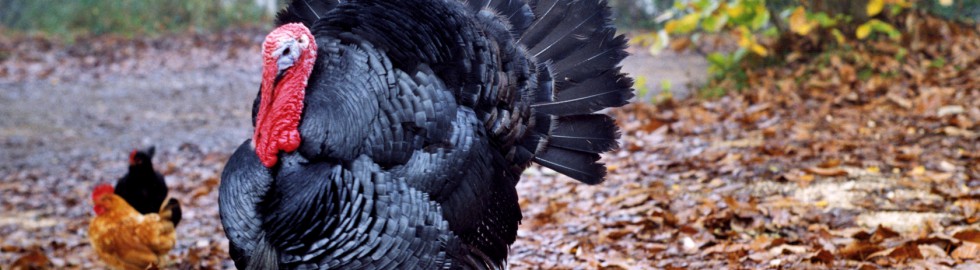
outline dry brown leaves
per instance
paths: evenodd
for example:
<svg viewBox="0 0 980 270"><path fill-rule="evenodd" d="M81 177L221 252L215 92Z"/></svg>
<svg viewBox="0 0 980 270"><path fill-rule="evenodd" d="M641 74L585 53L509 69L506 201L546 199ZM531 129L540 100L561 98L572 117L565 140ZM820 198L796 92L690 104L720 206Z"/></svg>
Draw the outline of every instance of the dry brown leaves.
<svg viewBox="0 0 980 270"><path fill-rule="evenodd" d="M94 255L86 235L87 227L92 215L92 207L88 197L95 184L102 182L114 183L115 179L125 173L125 152L113 157L103 159L98 157L68 162L66 167L30 168L8 175L0 183L0 194L4 199L0 204L0 209L5 213L0 219L0 258L0 265L15 269L20 265L24 269L98 269L106 267ZM230 267L227 251L227 241L224 237L218 217L216 180L228 155L220 153L203 154L185 146L173 153L159 153L155 159L166 176L171 188L170 194L182 202L183 219L177 229L178 237L177 244L162 269L221 269Z"/></svg>
<svg viewBox="0 0 980 270"><path fill-rule="evenodd" d="M891 268L939 269L975 266L980 257L980 193L974 191L980 184L980 79L980 36L974 28L913 14L902 24L913 29L900 44L879 43L855 44L853 49L806 57L798 55L786 65L751 71L749 90L711 101L685 100L654 105L636 104L615 112L625 132L622 150L606 158L610 166L610 180L596 187L579 186L567 178L552 179L545 170L519 184L526 217L511 264L519 268L682 269L763 268L816 269L868 269ZM566 205L559 209L538 206L535 201ZM899 50L907 51L902 62L894 57ZM549 216L547 222L539 222L539 216Z"/></svg>
<svg viewBox="0 0 980 270"><path fill-rule="evenodd" d="M900 46L876 43L856 45L853 50L809 58L801 57L785 65L751 72L752 90L711 101L685 100L653 105L635 104L613 112L625 130L621 150L605 157L610 173L606 183L588 187L538 167L530 169L518 187L525 218L511 252L511 266L516 269L736 269L787 268L791 269L968 268L980 265L980 161L980 92L977 85L980 41L974 29L916 16L903 23L910 30ZM91 211L86 198L94 183L113 180L124 172L120 156L111 154L6 170L0 174L0 236L0 265L47 264L58 269L93 269L103 266L96 262L84 234ZM186 205L185 220L178 229L180 239L166 268L211 269L231 267L217 212L215 184L227 152L203 152L190 147L161 153L162 168L174 186L176 196ZM36 41L18 42L0 40L1 51L40 51L4 57L0 77L11 80L65 79L71 76L47 68L53 63L102 69L109 72L141 71L177 54L155 55L137 43L123 43L120 53L98 47L107 45L73 45L108 54L94 60L63 46ZM131 54L136 58L158 59L145 63L111 54ZM902 62L893 57L900 47L909 51ZM110 41L91 40L90 44L117 44ZM203 66L227 56L215 56ZM947 65L933 64L941 57Z"/></svg>

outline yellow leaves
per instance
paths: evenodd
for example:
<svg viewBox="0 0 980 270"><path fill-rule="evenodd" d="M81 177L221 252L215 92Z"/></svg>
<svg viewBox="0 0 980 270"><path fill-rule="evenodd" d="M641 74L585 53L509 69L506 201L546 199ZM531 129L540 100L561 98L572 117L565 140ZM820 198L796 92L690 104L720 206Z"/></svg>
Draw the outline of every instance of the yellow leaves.
<svg viewBox="0 0 980 270"><path fill-rule="evenodd" d="M726 10L727 14L731 17L741 17L746 11L746 9L744 5L733 5Z"/></svg>
<svg viewBox="0 0 980 270"><path fill-rule="evenodd" d="M901 34L896 28L889 24L880 20L876 19L872 19L862 24L857 28L856 33L856 37L859 39L864 39L868 37L872 32L877 32L885 34L892 40L898 40L901 38Z"/></svg>
<svg viewBox="0 0 980 270"><path fill-rule="evenodd" d="M910 173L912 175L922 175L926 173L925 167L920 165L921 166L918 166L914 167Z"/></svg>
<svg viewBox="0 0 980 270"><path fill-rule="evenodd" d="M647 82L646 76L639 75L641 76L635 76L633 87L635 90L636 94L638 98L644 99L648 96L649 89L646 84ZM611 166L607 168L611 171L614 169Z"/></svg>
<svg viewBox="0 0 980 270"><path fill-rule="evenodd" d="M846 38L845 37L841 31L837 29L833 29L831 32L838 44L842 44L846 42Z"/></svg>
<svg viewBox="0 0 980 270"><path fill-rule="evenodd" d="M866 23L859 26L856 31L856 37L859 39L863 39L867 38L870 34L872 29L871 30L871 25Z"/></svg>
<svg viewBox="0 0 980 270"><path fill-rule="evenodd" d="M866 8L867 14L872 17L880 13L884 8L886 4L895 5L892 7L905 8L911 7L911 5L908 1L904 0L869 0L868 4ZM897 10L893 9L893 14ZM949 1L951 5L951 0L946 0Z"/></svg>
<svg viewBox="0 0 980 270"><path fill-rule="evenodd" d="M737 30L739 37L738 45L743 48L745 48L754 53L761 56L767 56L768 52L766 48L758 43L755 37L751 31L745 26L741 26L735 30Z"/></svg>
<svg viewBox="0 0 980 270"><path fill-rule="evenodd" d="M867 14L870 16L874 16L878 14L883 10L885 2L884 0L871 0L868 2L867 9Z"/></svg>
<svg viewBox="0 0 980 270"><path fill-rule="evenodd" d="M664 29L665 29L667 33L676 34L684 34L689 33L696 29L701 18L701 13L692 13L686 15L680 19L667 22Z"/></svg>
<svg viewBox="0 0 980 270"><path fill-rule="evenodd" d="M649 51L651 55L657 55L665 48L670 44L670 40L669 36L665 30L660 30L660 31L641 34L637 35L630 39L630 44L636 44L644 47L648 47Z"/></svg>
<svg viewBox="0 0 980 270"><path fill-rule="evenodd" d="M607 165L607 171L610 172L615 172L619 167L618 165L610 164L611 165Z"/></svg>
<svg viewBox="0 0 980 270"><path fill-rule="evenodd" d="M815 206L821 208L826 208L829 204L829 202L825 200L821 200L814 203Z"/></svg>
<svg viewBox="0 0 980 270"><path fill-rule="evenodd" d="M749 52L762 56L768 56L768 49L759 42L756 37L768 23L771 15L763 0L745 0L723 1L696 0L694 1L681 1L674 6L675 10L686 13L678 18L667 21L664 27L664 32L673 35L685 35L696 31L710 33L725 32L734 34L740 47L738 54L743 56ZM669 46L675 49L683 49L690 45L692 39L677 39L677 41L669 42ZM775 28L770 28L771 31L761 33L770 36L774 36L778 33ZM740 60L741 56L732 58L734 63ZM691 38L696 40L697 36Z"/></svg>
<svg viewBox="0 0 980 270"><path fill-rule="evenodd" d="M768 50L764 47L756 43L751 45L750 50L758 55L763 56L767 56L768 54Z"/></svg>
<svg viewBox="0 0 980 270"><path fill-rule="evenodd" d="M952 5L953 1L951 0L939 0L940 5L944 6L948 6Z"/></svg>
<svg viewBox="0 0 980 270"><path fill-rule="evenodd" d="M808 19L806 15L806 10L801 6L795 9L789 18L789 25L791 31L800 35L806 35L814 28L818 25L818 22L814 21Z"/></svg>

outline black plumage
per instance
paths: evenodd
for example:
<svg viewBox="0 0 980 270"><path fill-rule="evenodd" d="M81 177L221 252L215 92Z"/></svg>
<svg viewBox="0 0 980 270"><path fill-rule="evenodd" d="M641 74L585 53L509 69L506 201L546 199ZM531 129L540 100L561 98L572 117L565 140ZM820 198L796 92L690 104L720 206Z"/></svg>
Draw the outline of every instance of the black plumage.
<svg viewBox="0 0 980 270"><path fill-rule="evenodd" d="M133 150L130 154L129 165L127 173L121 178L117 182L115 186L115 193L121 197L135 209L142 214L159 213L168 194L168 188L164 176L155 170L152 161L155 151L155 147L150 147L143 150ZM178 204L171 209L172 213L172 219L175 226L179 223L182 215Z"/></svg>
<svg viewBox="0 0 980 270"><path fill-rule="evenodd" d="M631 80L617 67L625 54L625 38L615 35L606 1L598 0L472 0L332 1L295 0L277 16L278 25L300 22L311 29L319 52L306 88L299 130L302 141L297 151L279 154L278 164L267 168L259 161L250 140L242 144L232 156L222 174L219 199L222 221L231 246L231 255L239 268L264 269L284 268L455 269L505 268L508 246L513 243L522 217L515 188L522 171L534 162L589 184L600 183L607 172L598 155L617 147L618 132L613 119L595 111L623 105L632 97Z"/></svg>

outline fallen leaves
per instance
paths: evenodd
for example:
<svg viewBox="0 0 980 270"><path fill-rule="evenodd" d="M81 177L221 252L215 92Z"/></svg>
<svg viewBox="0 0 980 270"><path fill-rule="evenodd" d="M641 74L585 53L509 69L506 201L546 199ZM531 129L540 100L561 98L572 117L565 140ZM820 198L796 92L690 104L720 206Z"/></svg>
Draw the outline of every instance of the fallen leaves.
<svg viewBox="0 0 980 270"><path fill-rule="evenodd" d="M841 269L919 268L943 269L977 262L976 242L965 241L980 221L980 194L972 189L980 185L978 160L977 122L980 112L980 83L973 82L980 74L952 72L936 58L959 59L952 54L980 55L980 38L974 32L957 30L956 35L935 39L952 41L951 47L897 45L891 41L855 45L854 51L825 53L817 57L799 53L785 65L750 72L750 90L713 100L684 100L655 105L635 104L614 112L624 129L624 150L606 158L617 167L605 184L614 189L577 189L574 195L544 195L534 190L564 187L575 183L533 178L519 184L519 191L530 200L570 201L567 209L555 213L565 222L590 224L582 231L568 232L561 225L542 223L526 228L514 250L521 250L512 261L514 267L575 268L574 258L527 255L533 252L549 252L539 246L550 246L591 233L596 235L595 257L621 269L682 267L690 269L744 268ZM910 17L920 30L902 37L924 42L934 27L955 27L931 18ZM535 214L542 207L527 203L526 211ZM652 219L629 219L627 212ZM554 264L540 257L558 259ZM908 61L895 61L896 54ZM593 204L590 198L605 198ZM624 256L637 251L641 256Z"/></svg>
<svg viewBox="0 0 980 270"><path fill-rule="evenodd" d="M82 169L66 170L60 167L28 168L11 175L2 175L0 179L9 183L19 182L29 191L23 193L8 189L0 190L0 195L6 199L0 202L0 208L6 213L16 213L22 222L12 223L0 223L0 234L4 235L0 242L0 267L9 265L11 269L98 269L106 267L96 259L86 236L87 227L92 211L88 199L91 188L98 182L110 182L124 172L126 152L120 152L115 155L108 155L107 159L78 159L67 163L65 167ZM166 175L171 190L169 194L181 200L184 218L178 228L178 242L162 269L208 269L223 268L228 265L227 242L224 238L218 217L216 183L211 183L208 194L195 194L202 184L215 181L223 163L208 159L205 155L188 151L161 150L155 160L174 164L175 169ZM50 196L43 200L22 200L38 196ZM45 265L49 268L30 268L34 265ZM74 181L71 185L60 184L67 180Z"/></svg>
<svg viewBox="0 0 980 270"><path fill-rule="evenodd" d="M812 174L827 177L847 176L848 172L841 168L833 168L811 167L802 169L805 171Z"/></svg>
<svg viewBox="0 0 980 270"><path fill-rule="evenodd" d="M679 100L655 105L635 104L613 112L623 128L623 149L604 158L609 165L609 180L598 186L584 186L562 176L532 168L518 186L524 219L509 259L514 269L684 269L759 268L818 269L938 268L976 265L980 251L980 191L980 143L977 139L980 110L980 74L973 65L980 62L980 39L972 32L928 18L915 18L914 26L923 28L907 38L910 46L859 45L850 53L834 52L821 57L799 54L785 65L751 72L751 90L712 100ZM0 222L0 264L10 264L37 246L56 269L99 268L83 235L90 213L86 200L88 184L117 178L119 156L113 155L58 162L67 168L51 168L49 159L0 173L0 210L26 222ZM161 160L172 161L164 167L185 207L186 223L178 228L181 239L171 258L173 268L206 269L231 267L217 214L216 191L221 165L231 149L207 149L208 144L197 144L162 152ZM59 78L65 74L36 64L51 62L42 54L16 56L23 64L4 63L0 76L13 81ZM83 52L70 53L67 65L119 69ZM220 110L186 124L196 127L230 115ZM34 40L11 48L36 47L42 51L59 46ZM930 66L939 55L948 60L945 66ZM893 60L904 49L908 61ZM50 195L52 201L35 200L39 194ZM142 45L134 45L131 53L138 56ZM85 184L58 185L66 180ZM941 40L948 46L930 46ZM122 113L136 110L116 107Z"/></svg>
<svg viewBox="0 0 980 270"><path fill-rule="evenodd" d="M22 256L13 262L10 266L10 270L36 270L51 269L51 262L45 254L40 250L34 250Z"/></svg>
<svg viewBox="0 0 980 270"><path fill-rule="evenodd" d="M954 250L951 255L953 259L962 260L971 260L980 258L980 244L973 242L965 242L964 244Z"/></svg>

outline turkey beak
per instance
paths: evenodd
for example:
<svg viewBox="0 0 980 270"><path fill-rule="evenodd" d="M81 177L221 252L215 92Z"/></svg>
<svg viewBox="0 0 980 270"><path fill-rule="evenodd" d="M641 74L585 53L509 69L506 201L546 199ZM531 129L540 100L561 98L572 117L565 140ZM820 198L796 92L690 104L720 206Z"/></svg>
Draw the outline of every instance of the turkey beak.
<svg viewBox="0 0 980 270"><path fill-rule="evenodd" d="M287 70L294 65L296 61L299 57L299 50L297 42L293 41L287 41L280 49L279 53L279 57L277 60L277 74L273 85L277 85L284 75Z"/></svg>
<svg viewBox="0 0 980 270"><path fill-rule="evenodd" d="M278 85L278 84L282 79L284 75L285 71L286 70L279 70L276 75L275 80L274 78L273 85Z"/></svg>
<svg viewBox="0 0 980 270"><path fill-rule="evenodd" d="M288 55L283 55L278 59L277 64L277 71L275 79L272 85L278 85L278 84L284 76L289 67L291 67L293 63L292 56L287 54Z"/></svg>

